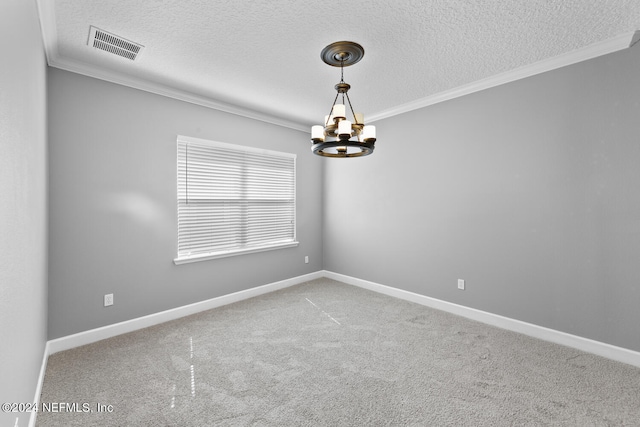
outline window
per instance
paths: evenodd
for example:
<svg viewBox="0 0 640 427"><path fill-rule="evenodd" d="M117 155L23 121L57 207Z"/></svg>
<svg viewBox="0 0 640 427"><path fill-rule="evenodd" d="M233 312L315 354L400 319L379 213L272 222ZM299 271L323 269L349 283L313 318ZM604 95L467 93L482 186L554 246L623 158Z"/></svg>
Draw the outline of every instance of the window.
<svg viewBox="0 0 640 427"><path fill-rule="evenodd" d="M187 137L178 135L177 144L178 250L176 264L286 247L297 246L295 220L295 189L296 155Z"/></svg>

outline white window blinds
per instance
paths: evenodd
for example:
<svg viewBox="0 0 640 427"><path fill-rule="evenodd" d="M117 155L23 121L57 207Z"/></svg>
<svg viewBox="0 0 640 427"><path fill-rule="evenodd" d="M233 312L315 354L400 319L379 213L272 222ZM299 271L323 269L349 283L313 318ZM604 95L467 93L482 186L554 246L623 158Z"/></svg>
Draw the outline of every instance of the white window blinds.
<svg viewBox="0 0 640 427"><path fill-rule="evenodd" d="M291 154L179 136L177 156L178 230L178 256L175 263L188 262L297 245L295 221L295 189L296 155Z"/></svg>

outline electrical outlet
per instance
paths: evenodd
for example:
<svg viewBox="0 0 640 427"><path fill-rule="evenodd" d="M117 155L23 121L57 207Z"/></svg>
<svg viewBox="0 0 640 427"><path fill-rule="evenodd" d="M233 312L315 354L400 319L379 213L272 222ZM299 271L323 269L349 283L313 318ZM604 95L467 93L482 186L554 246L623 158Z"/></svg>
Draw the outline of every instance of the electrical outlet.
<svg viewBox="0 0 640 427"><path fill-rule="evenodd" d="M114 304L114 298L113 294L107 294L105 295L104 296L104 306L110 306Z"/></svg>
<svg viewBox="0 0 640 427"><path fill-rule="evenodd" d="M458 279L458 289L463 290L465 290L465 280L461 279Z"/></svg>
<svg viewBox="0 0 640 427"><path fill-rule="evenodd" d="M305 263L308 264L309 262L309 256L305 256Z"/></svg>

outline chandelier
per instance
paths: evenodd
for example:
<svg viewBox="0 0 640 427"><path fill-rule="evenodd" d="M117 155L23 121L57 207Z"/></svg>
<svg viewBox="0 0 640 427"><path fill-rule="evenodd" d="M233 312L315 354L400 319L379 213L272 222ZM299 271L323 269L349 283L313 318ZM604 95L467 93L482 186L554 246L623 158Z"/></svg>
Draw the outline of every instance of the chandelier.
<svg viewBox="0 0 640 427"><path fill-rule="evenodd" d="M355 113L348 95L349 85L344 80L344 68L358 62L364 55L364 50L361 45L354 42L344 41L339 41L326 46L321 53L322 60L327 64L341 69L341 81L334 86L337 92L329 114L324 119L324 125L318 125L312 126L311 133L312 150L314 154L327 157L337 157L341 158L366 156L373 152L376 139L375 126L364 125L364 117L362 113ZM349 109L345 103L345 98ZM342 103L337 102L341 99Z"/></svg>

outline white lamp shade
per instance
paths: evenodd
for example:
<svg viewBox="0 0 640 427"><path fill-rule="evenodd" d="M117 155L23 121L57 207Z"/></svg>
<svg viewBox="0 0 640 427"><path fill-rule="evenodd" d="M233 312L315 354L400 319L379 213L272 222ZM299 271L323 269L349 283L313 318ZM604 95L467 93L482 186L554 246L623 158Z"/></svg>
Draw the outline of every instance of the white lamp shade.
<svg viewBox="0 0 640 427"><path fill-rule="evenodd" d="M371 125L368 125L363 127L363 138L366 143L369 140L374 140L375 142L376 136L376 131L375 126Z"/></svg>
<svg viewBox="0 0 640 427"><path fill-rule="evenodd" d="M311 139L314 140L318 140L323 141L324 139L324 127L319 125L313 125L311 129Z"/></svg>
<svg viewBox="0 0 640 427"><path fill-rule="evenodd" d="M351 122L348 120L343 120L339 122L338 129L338 134L341 135L351 135Z"/></svg>
<svg viewBox="0 0 640 427"><path fill-rule="evenodd" d="M333 107L332 112L332 116L340 118L344 118L346 117L345 113L346 113L345 105L343 104L335 104Z"/></svg>

